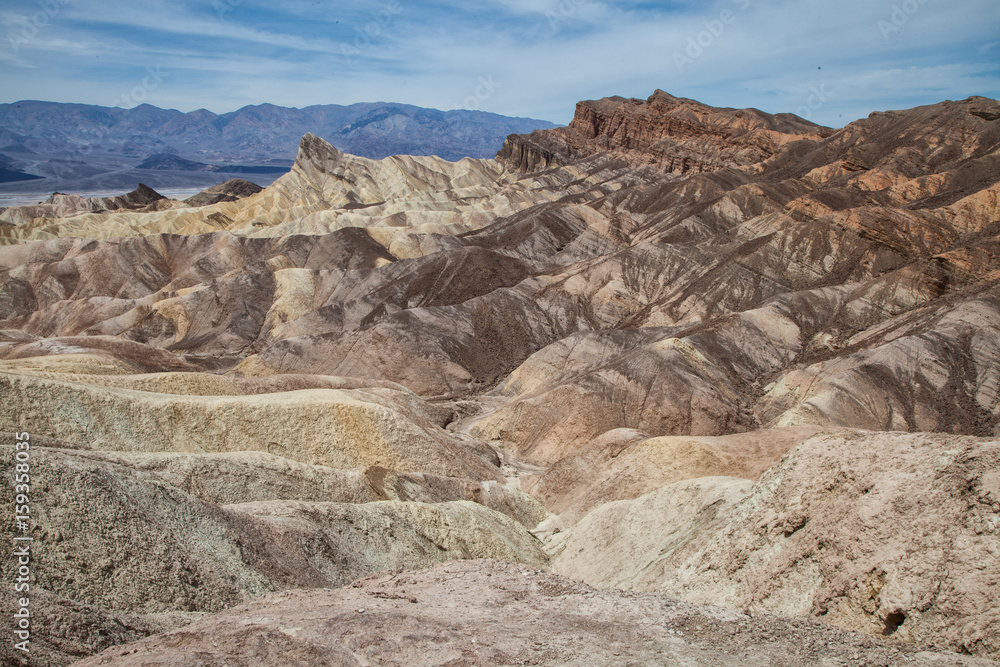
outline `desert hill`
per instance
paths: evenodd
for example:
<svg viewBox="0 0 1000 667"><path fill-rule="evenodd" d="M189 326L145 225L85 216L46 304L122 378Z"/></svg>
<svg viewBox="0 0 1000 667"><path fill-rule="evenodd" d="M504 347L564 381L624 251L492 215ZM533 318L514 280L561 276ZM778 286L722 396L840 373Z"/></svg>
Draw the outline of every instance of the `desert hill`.
<svg viewBox="0 0 1000 667"><path fill-rule="evenodd" d="M0 426L38 438L37 545L46 617L59 629L38 639L59 664L194 621L194 625L134 647L170 665L173 637L186 636L199 647L223 625L245 623L261 595L332 605L371 632L376 622L339 609L356 591L279 593L292 588L331 589L385 569L418 570L454 559L495 558L557 572L596 587L652 595L632 606L630 593L600 593L607 618L652 615L673 599L742 611L685 610L684 614L770 614L789 653L814 651L812 635L780 630L810 620L880 639L824 638L830 653L859 664L961 664L958 657L911 648L920 644L988 659L1000 658L1000 479L996 472L1000 447L1000 103L982 97L876 114L835 131L787 114L715 108L658 91L647 100L582 101L570 126L508 137L496 158L450 161L428 156L356 157L306 133L291 171L258 193L237 183L185 202L146 197L124 206L65 200L0 212ZM699 635L669 613L678 635L622 644L664 651L665 641L697 664L724 664L729 650L768 661L767 636L736 647L720 634ZM479 598L508 609L547 604L547 588L579 586L552 577L512 597L497 593L485 566L448 565ZM344 634L324 645L310 630L295 650L332 664L366 664L366 648ZM232 635L212 660L266 661L266 650ZM294 602L275 611L268 634L324 621L299 616ZM462 639L433 664L484 658ZM432 571L414 576L414 586L451 605ZM444 615L434 621L479 637L478 620ZM544 644L555 639L528 624L503 630ZM495 644L495 665L531 649ZM420 641L400 635L393 656L412 655ZM98 638L80 635L81 617L107 629ZM140 664L126 646L109 654L116 664ZM144 576L167 594L143 596ZM142 550L156 534L158 552Z"/></svg>

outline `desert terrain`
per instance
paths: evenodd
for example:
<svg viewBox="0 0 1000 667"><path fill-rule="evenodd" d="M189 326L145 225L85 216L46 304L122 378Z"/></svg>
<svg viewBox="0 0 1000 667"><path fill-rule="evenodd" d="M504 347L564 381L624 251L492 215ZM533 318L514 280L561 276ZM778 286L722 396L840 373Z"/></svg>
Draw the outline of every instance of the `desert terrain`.
<svg viewBox="0 0 1000 667"><path fill-rule="evenodd" d="M1000 104L982 97L880 113L833 130L792 115L713 107L658 91L647 99L609 98L579 103L570 126L509 136L496 158L449 161L433 156L356 157L307 132L291 170L264 189L236 180L182 202L145 188L109 199L56 195L41 205L0 209L0 468L14 470L16 433L31 434L31 657L2 644L0 659L28 665L989 665L1000 659ZM13 582L17 560L4 558L0 574ZM12 623L15 600L4 597L3 624ZM14 506L14 486L6 484L0 502Z"/></svg>

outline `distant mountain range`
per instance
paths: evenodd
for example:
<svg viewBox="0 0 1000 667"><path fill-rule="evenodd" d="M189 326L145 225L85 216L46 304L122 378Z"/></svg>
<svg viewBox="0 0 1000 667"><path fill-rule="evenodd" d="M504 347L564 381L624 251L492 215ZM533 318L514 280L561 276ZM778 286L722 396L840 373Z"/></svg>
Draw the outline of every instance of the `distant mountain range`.
<svg viewBox="0 0 1000 667"><path fill-rule="evenodd" d="M246 174L265 185L284 169L260 169L264 167L290 167L302 135L310 132L324 138L345 152L377 159L396 154L435 155L453 161L466 157L494 157L508 135L555 127L551 122L465 110L443 111L393 103L366 103L350 105L317 105L300 109L262 104L219 115L204 109L185 113L144 104L131 109L34 101L0 104L0 181L6 191L133 187L140 179L160 187L203 186L220 180L214 173ZM20 182L39 176L47 181ZM172 166L168 157L178 160Z"/></svg>
<svg viewBox="0 0 1000 667"><path fill-rule="evenodd" d="M403 104L369 103L349 105L318 105L300 109L262 104L219 115L203 109L187 113L144 104L131 109L31 101L0 105L0 150L11 145L44 154L95 149L140 157L166 152L204 161L267 161L276 158L293 160L301 137L309 131L327 140L345 152L378 159L395 154L436 155L452 161L467 157L493 157L509 134L555 127L551 122L465 110L443 111Z"/></svg>

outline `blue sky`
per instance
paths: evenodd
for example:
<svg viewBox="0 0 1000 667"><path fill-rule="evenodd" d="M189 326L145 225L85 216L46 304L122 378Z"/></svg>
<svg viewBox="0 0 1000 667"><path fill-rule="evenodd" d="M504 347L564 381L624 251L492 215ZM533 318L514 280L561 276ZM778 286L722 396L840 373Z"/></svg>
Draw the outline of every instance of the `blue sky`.
<svg viewBox="0 0 1000 667"><path fill-rule="evenodd" d="M468 108L567 123L577 101L607 96L648 97L656 88L718 106L755 107L772 112L791 111L830 126L841 126L872 111L908 107L977 95L1000 98L1000 3L996 0L740 0L653 2L602 2L594 0L498 0L427 2L412 0L262 2L255 0L4 0L0 10L0 102L30 99L130 107L142 102L185 111L206 108L219 113L263 102L299 107L315 104L391 101L443 109Z"/></svg>

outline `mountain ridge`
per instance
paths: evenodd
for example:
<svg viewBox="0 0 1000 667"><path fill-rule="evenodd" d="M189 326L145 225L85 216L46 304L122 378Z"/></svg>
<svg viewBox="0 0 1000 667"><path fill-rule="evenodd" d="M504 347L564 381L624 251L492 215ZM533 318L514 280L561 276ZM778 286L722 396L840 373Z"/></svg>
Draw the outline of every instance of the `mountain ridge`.
<svg viewBox="0 0 1000 667"><path fill-rule="evenodd" d="M0 141L19 168L0 172L0 191L7 193L72 192L87 193L134 189L141 182L158 189L207 188L236 175L267 186L293 162L301 136L314 132L351 154L379 159L395 155L437 155L454 162L465 157L492 158L508 134L555 126L543 121L465 110L442 111L397 103L362 103L351 105L314 105L300 110L271 104L251 105L220 115L203 109L185 113L144 104L130 109L92 105L24 101L0 105Z"/></svg>
<svg viewBox="0 0 1000 667"><path fill-rule="evenodd" d="M459 159L463 157L490 157L500 145L499 135L541 127L555 127L554 123L533 119L508 117L481 111L458 110L444 111L397 103L359 103L351 105L312 105L301 109L270 104L248 105L231 112L218 114L202 109L187 113L146 104L129 109L91 105L24 100L0 105L0 134L5 135L1 143L19 143L31 149L51 152L57 145L66 150L122 149L128 141L136 141L151 154L169 152L163 147L171 147L185 157L200 156L204 158L237 160L294 157L299 138L309 131L334 142L343 150L365 157L382 158L394 154L420 154L419 149L432 147L416 130L422 125L433 130L432 122L459 134L434 136L441 157ZM398 137L379 147L374 141L377 136L356 131L393 117L415 121L410 141ZM462 144L455 139L470 137L470 126L479 126L479 141ZM398 150L397 146L409 146L411 150Z"/></svg>
<svg viewBox="0 0 1000 667"><path fill-rule="evenodd" d="M832 134L834 130L812 123L793 114L771 114L755 109L716 108L687 98L679 98L657 89L647 100L613 97L578 102L573 120L566 127L538 130L527 136L510 136L497 156L500 160L518 163L528 170L609 151L634 164L653 164L678 175L743 166L757 162L763 156L772 154L784 143ZM706 156L714 150L726 152L713 161Z"/></svg>

